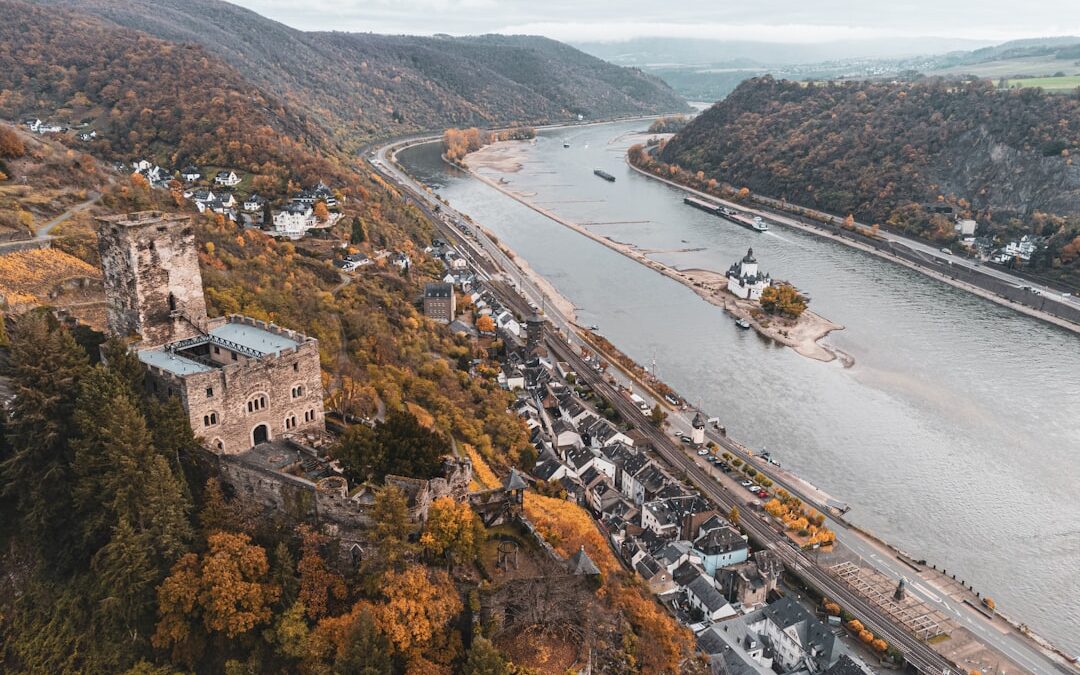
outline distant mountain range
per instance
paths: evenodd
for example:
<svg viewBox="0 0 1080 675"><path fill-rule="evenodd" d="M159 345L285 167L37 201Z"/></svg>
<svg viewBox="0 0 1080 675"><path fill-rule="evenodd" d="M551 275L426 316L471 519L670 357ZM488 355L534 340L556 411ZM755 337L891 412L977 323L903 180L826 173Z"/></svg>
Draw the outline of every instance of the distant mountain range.
<svg viewBox="0 0 1080 675"><path fill-rule="evenodd" d="M927 38L905 40L845 41L814 44L795 44L710 40L676 40L649 38L609 43L578 43L578 48L618 64L635 66L661 78L689 100L710 102L720 99L746 79L767 74L780 78L803 80L858 79L889 77L919 73L926 75L972 75L994 79L1021 77L1036 78L1057 75L1080 75L1080 37L1065 36L1018 40L997 44L981 41Z"/></svg>
<svg viewBox="0 0 1080 675"><path fill-rule="evenodd" d="M553 40L531 36L423 37L331 32L301 32L248 10L219 0L36 0L36 4L65 7L172 42L194 43L238 69L252 83L306 111L337 139L350 142L375 136L451 126L554 122L583 117L588 119L686 110L686 103L661 80L636 69L617 66Z"/></svg>

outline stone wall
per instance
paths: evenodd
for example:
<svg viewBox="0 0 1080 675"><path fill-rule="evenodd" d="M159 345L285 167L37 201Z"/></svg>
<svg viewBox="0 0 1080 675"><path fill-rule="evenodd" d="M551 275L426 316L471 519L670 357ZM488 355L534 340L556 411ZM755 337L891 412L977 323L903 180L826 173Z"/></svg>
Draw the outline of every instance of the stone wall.
<svg viewBox="0 0 1080 675"><path fill-rule="evenodd" d="M226 454L242 453L252 447L256 428L265 424L268 439L272 440L286 433L298 436L308 433L320 435L324 432L323 392L317 341L307 340L294 348L256 359L239 355L235 363L181 378L155 368L148 368L150 383L161 394L179 395L195 434L202 438L207 447ZM265 396L267 404L265 408L248 413L247 402L257 396ZM292 396L295 387L302 387L300 396ZM295 426L286 425L286 419L295 419Z"/></svg>
<svg viewBox="0 0 1080 675"><path fill-rule="evenodd" d="M181 312L190 318L203 319L206 314L193 225L190 216L149 211L98 219L99 250L101 257L110 331L119 336L142 336L142 347L152 347L198 334L196 326L177 315Z"/></svg>

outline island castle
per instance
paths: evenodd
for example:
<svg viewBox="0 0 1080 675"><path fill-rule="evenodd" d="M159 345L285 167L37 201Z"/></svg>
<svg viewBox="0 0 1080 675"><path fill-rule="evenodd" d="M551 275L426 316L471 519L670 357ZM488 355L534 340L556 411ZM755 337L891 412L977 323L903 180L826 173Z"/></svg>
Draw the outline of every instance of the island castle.
<svg viewBox="0 0 1080 675"><path fill-rule="evenodd" d="M194 226L189 216L150 211L98 218L98 233L110 332L129 341L146 369L146 387L160 397L178 397L213 466L234 495L293 520L315 522L339 538L354 560L376 542L365 541L374 492L368 485L352 486L317 448L327 442L318 341L304 334L243 316L208 318L198 260ZM431 502L446 495L464 502L473 476L469 459L446 458L441 477L425 480L387 475L386 482L405 491L413 522L424 523Z"/></svg>

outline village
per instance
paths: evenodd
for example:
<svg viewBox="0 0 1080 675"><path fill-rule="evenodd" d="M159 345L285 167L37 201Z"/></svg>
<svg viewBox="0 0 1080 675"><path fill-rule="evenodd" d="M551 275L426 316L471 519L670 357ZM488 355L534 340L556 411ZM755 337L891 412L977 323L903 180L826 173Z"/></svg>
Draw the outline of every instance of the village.
<svg viewBox="0 0 1080 675"><path fill-rule="evenodd" d="M787 584L783 564L770 550L754 550L738 526L739 512L723 513L686 481L675 476L654 455L645 436L621 421L617 412L582 381L568 363L552 359L544 345L549 322L537 312L520 320L477 280L482 274L451 246L440 240L429 252L443 261L447 275L442 282L427 284L423 301L425 315L474 340L500 340L506 345L497 382L517 397L512 409L526 422L537 458L534 467L522 476L537 492L575 502L591 513L615 555L679 621L694 630L699 648L725 673L870 673L866 660L877 661L873 650L845 642L839 609L834 615L799 599L799 590ZM698 412L693 419L693 433L676 437L722 471L736 470L704 436L708 421ZM732 284L746 283L760 293L768 277L755 273L733 278ZM742 487L763 502L774 495L751 480L742 480ZM624 395L644 412L651 411L641 397L626 389ZM609 366L597 353L586 360L599 373ZM792 540L805 545L807 532L791 531Z"/></svg>

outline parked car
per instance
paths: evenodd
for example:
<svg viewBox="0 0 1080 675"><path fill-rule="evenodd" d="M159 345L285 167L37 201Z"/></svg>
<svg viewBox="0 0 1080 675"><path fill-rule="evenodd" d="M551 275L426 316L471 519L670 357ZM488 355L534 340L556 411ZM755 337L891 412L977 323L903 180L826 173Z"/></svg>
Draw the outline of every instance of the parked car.
<svg viewBox="0 0 1080 675"><path fill-rule="evenodd" d="M705 456L709 454L708 450L704 449L702 449L697 452L698 456Z"/></svg>
<svg viewBox="0 0 1080 675"><path fill-rule="evenodd" d="M679 406L680 403L679 400L670 394L666 394L664 397L667 402L673 406Z"/></svg>
<svg viewBox="0 0 1080 675"><path fill-rule="evenodd" d="M767 498L769 493L766 490L762 489L758 491L757 490L756 495L761 498Z"/></svg>
<svg viewBox="0 0 1080 675"><path fill-rule="evenodd" d="M747 480L745 481L740 482L740 485L745 488L749 488L753 484L751 481Z"/></svg>

